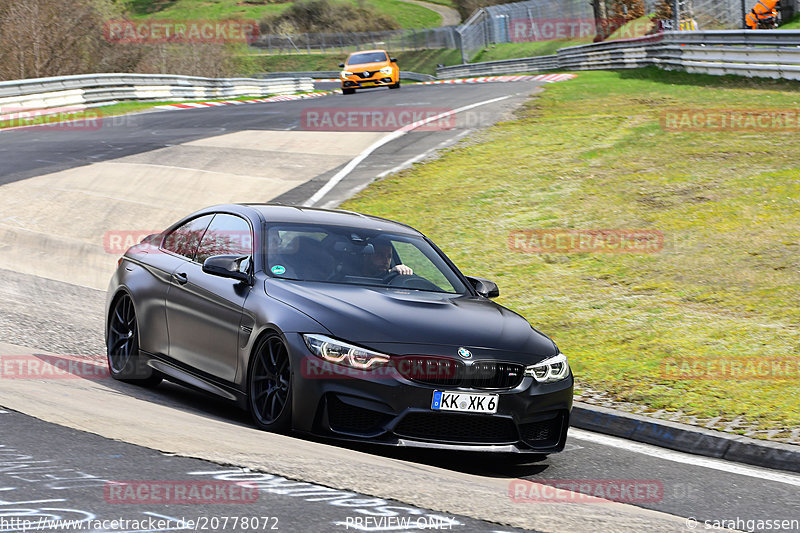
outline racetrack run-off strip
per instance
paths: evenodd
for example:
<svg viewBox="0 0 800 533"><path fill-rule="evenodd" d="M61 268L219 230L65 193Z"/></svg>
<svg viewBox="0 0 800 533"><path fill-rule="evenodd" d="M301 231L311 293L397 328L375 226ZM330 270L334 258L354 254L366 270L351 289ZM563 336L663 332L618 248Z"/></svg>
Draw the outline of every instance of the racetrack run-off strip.
<svg viewBox="0 0 800 533"><path fill-rule="evenodd" d="M493 76L453 79L447 80L438 80L423 82L420 85L445 84L480 83L527 81L542 81L548 83L563 81L575 78L576 74L548 74L544 75L521 75L499 76Z"/></svg>
<svg viewBox="0 0 800 533"><path fill-rule="evenodd" d="M244 100L211 101L207 102L192 102L155 106L154 109L188 109L214 107L218 107L228 105L239 105L251 103L264 103L286 101L291 101L303 99L315 98L331 94L335 91L327 91L323 92L289 95L278 95L270 97Z"/></svg>
<svg viewBox="0 0 800 533"><path fill-rule="evenodd" d="M265 103L315 98L342 92L337 89L328 91L289 95L278 95L265 98L259 98L243 100L234 100L199 102L191 102L154 106L154 109L165 110L188 109L196 109L255 103ZM462 84L525 81L541 81L547 83L551 83L568 80L576 77L576 74L547 74L545 75L513 75L478 77L422 82L418 85L449 84ZM37 114L42 116L61 113L68 109L71 113L79 111L76 105L69 108L59 108L38 110ZM0 131L4 131L37 126L35 125L5 128ZM320 82L338 82L338 79L314 80ZM0 120L9 119L11 115L4 117L0 116Z"/></svg>
<svg viewBox="0 0 800 533"><path fill-rule="evenodd" d="M477 77L456 79L444 80L435 80L417 83L421 85L440 84L484 83L522 81L543 81L547 83L551 83L568 80L576 77L576 74L549 74L545 75L507 75L497 76ZM325 79L315 79L314 82L338 82L341 80L334 78L329 78Z"/></svg>
<svg viewBox="0 0 800 533"><path fill-rule="evenodd" d="M229 105L240 105L250 103L264 103L284 101L289 101L319 97L341 92L338 90L313 93L275 96L255 99L200 102L190 102L157 106L153 109L192 109L224 106ZM444 80L437 80L418 83L418 85L490 83L501 82L530 81L541 81L547 83L551 83L568 80L576 77L576 74L548 74L546 75L530 75L496 76L479 77ZM331 81L340 81L335 79L314 80L318 82Z"/></svg>

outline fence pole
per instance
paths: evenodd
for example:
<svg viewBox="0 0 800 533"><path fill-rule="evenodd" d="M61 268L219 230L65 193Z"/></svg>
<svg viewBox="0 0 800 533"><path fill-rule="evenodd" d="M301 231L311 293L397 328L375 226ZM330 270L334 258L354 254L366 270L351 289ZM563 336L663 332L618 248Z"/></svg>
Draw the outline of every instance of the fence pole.
<svg viewBox="0 0 800 533"><path fill-rule="evenodd" d="M747 29L747 9L746 0L742 0L741 2L742 14L742 27L743 29Z"/></svg>

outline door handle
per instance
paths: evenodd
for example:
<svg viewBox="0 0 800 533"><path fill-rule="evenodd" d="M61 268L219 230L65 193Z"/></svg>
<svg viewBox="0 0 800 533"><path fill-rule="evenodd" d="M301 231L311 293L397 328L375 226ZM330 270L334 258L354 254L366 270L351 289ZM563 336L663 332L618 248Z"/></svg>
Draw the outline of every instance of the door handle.
<svg viewBox="0 0 800 533"><path fill-rule="evenodd" d="M182 285L186 284L188 282L188 278L186 274L184 273L173 273L172 275L172 279L179 284Z"/></svg>

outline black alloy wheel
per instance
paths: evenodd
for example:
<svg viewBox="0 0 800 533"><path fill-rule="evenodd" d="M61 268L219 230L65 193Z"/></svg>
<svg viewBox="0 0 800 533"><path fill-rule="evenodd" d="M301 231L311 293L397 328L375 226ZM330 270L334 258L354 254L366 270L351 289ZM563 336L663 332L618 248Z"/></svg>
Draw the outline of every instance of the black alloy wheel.
<svg viewBox="0 0 800 533"><path fill-rule="evenodd" d="M280 432L288 430L291 424L292 372L289 352L282 338L276 333L272 333L260 340L251 363L250 375L248 388L249 406L252 417L258 427L269 431Z"/></svg>

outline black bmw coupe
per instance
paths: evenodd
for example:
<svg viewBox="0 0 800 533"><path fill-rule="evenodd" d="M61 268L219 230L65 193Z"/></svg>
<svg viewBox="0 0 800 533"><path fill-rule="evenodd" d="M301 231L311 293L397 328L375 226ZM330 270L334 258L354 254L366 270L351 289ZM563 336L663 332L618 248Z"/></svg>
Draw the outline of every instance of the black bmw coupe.
<svg viewBox="0 0 800 533"><path fill-rule="evenodd" d="M277 205L218 205L193 213L161 233L150 236L124 253L110 282L107 299L106 342L110 372L114 378L153 386L165 378L231 400L250 412L257 427L392 445L496 452L553 453L564 448L573 398L573 377L567 360L551 339L533 328L523 317L491 301L500 291L488 280L463 275L441 250L421 233L402 223L356 213Z"/></svg>

